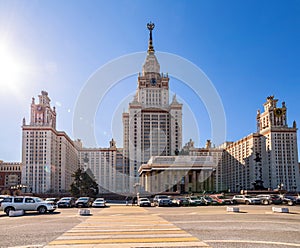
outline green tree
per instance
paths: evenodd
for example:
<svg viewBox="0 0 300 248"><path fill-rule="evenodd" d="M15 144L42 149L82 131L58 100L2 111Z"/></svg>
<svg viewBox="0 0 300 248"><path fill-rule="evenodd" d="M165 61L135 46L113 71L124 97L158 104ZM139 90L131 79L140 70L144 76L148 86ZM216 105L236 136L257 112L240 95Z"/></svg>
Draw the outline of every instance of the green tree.
<svg viewBox="0 0 300 248"><path fill-rule="evenodd" d="M98 185L94 179L92 172L88 169L87 171L83 171L81 168L78 168L72 176L74 180L70 186L70 191L72 195L72 196L76 197L85 196L92 197L96 197L98 193Z"/></svg>

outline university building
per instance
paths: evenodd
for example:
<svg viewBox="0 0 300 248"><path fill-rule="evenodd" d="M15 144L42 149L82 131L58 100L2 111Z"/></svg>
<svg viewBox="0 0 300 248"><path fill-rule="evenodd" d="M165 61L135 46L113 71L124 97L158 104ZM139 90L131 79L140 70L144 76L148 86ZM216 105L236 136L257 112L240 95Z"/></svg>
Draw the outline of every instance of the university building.
<svg viewBox="0 0 300 248"><path fill-rule="evenodd" d="M99 193L107 193L111 192L118 193L122 193L129 192L128 181L129 181L128 176L128 168L124 166L123 155L123 148L116 148L116 143L112 138L109 148L85 148L81 146L79 149L79 161L80 167L85 170L89 169L93 177L99 185Z"/></svg>
<svg viewBox="0 0 300 248"><path fill-rule="evenodd" d="M153 45L152 32L154 25L152 22L147 24L150 34L147 54L142 71L138 77L138 83L135 97L129 105L128 112L123 113L123 146L124 150L125 164L129 169L129 184L131 191L134 184L139 181L139 175L138 170L141 165L147 163L152 156L171 156L180 151L182 146L182 104L178 103L175 95L169 104L169 78L167 74L160 72L160 66L156 57Z"/></svg>
<svg viewBox="0 0 300 248"><path fill-rule="evenodd" d="M210 178L205 181L215 182L212 188L210 183L199 189L199 178L195 177L195 180L190 181L191 185L185 185L185 192L199 192L203 190L239 192L244 189L283 189L289 191L300 191L300 179L297 144L297 131L296 122L294 121L292 126L288 126L287 121L287 108L284 101L281 106L277 106L278 100L271 95L264 104L264 112L257 111L257 132L251 134L235 142L225 142L218 147L212 147L211 142L208 140L205 148L195 148L191 139L183 148L181 154L192 156L208 156L212 158L216 166L210 174ZM147 181L143 180L149 172L145 169L151 167L151 162L147 165L143 165L140 170L141 179L143 186ZM185 172L187 176L191 174L190 166L187 162ZM156 163L155 167L159 167ZM196 191L192 190L196 188Z"/></svg>
<svg viewBox="0 0 300 248"><path fill-rule="evenodd" d="M78 150L75 142L70 139L68 135L64 132L56 130L56 110L50 106L50 99L47 92L42 91L39 97L38 103L36 103L34 98L32 98L30 120L27 124L25 118L23 119L22 132L22 184L27 185L28 192L41 193L56 193L68 191L72 180L71 175L75 172L79 165L78 160Z"/></svg>
<svg viewBox="0 0 300 248"><path fill-rule="evenodd" d="M12 189L17 189L21 188L21 177L22 163L16 162L5 162L1 160L0 161L0 194L10 194Z"/></svg>
<svg viewBox="0 0 300 248"><path fill-rule="evenodd" d="M153 193L166 192L175 192L179 193L194 192L213 191L215 188L214 176L217 165L212 156L178 155L180 156L154 156L149 160L147 164L143 164L139 169L141 185L145 191Z"/></svg>
<svg viewBox="0 0 300 248"><path fill-rule="evenodd" d="M90 172L99 185L99 192L105 193L109 192L122 193L135 192L136 185L140 185L139 190L157 193L162 191L177 192L225 191L238 192L242 189L261 188L275 189L279 187L291 191L300 190L300 179L298 159L296 121L292 126L288 126L287 119L287 108L284 102L278 107L278 100L271 96L267 98L263 112L257 111L257 131L235 142L226 142L217 147L213 146L209 140L204 148L195 148L192 139L182 148L182 104L177 101L175 94L169 102L169 76L160 71L160 65L155 55L152 34L154 23L148 23L149 35L148 51L142 69L137 78L137 88L135 96L122 116L123 126L123 148L117 148L113 138L108 148L84 148L80 140L74 141L64 132L56 130L56 110L50 106L50 99L47 92L42 91L37 104L32 98L30 120L28 124L23 119L22 132L22 176L21 183L27 186L29 191L36 193L59 192L67 192L73 179L72 174L80 167Z"/></svg>
<svg viewBox="0 0 300 248"><path fill-rule="evenodd" d="M259 166L255 166L254 175L257 179L257 176L261 177L265 183L266 187L275 188L279 186L289 191L300 190L300 183L298 159L297 138L297 128L295 120L292 126L288 126L287 119L287 108L284 101L281 106L277 106L278 100L273 97L275 96L270 96L264 104L264 113L257 112L257 130L260 135L260 140L262 171L262 176L259 173Z"/></svg>
<svg viewBox="0 0 300 248"><path fill-rule="evenodd" d="M257 111L257 132L251 134L235 142L226 142L220 148L224 149L222 158L220 185L217 189L225 190L227 188L232 191L237 192L242 189L260 188L273 189L283 189L289 191L293 191L300 190L300 180L297 145L297 131L296 122L294 121L292 126L288 126L287 119L287 108L284 101L281 106L277 105L278 100L272 96L268 96L264 105L264 110L261 114L260 110Z"/></svg>

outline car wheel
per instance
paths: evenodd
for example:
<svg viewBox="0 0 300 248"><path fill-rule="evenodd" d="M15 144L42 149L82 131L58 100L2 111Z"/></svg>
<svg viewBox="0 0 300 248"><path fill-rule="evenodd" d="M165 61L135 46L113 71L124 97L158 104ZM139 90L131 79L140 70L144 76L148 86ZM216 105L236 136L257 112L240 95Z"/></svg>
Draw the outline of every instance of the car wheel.
<svg viewBox="0 0 300 248"><path fill-rule="evenodd" d="M12 211L16 210L12 207L8 207L4 210L7 216L9 216L9 212Z"/></svg>
<svg viewBox="0 0 300 248"><path fill-rule="evenodd" d="M245 204L248 205L251 203L248 201L246 201Z"/></svg>
<svg viewBox="0 0 300 248"><path fill-rule="evenodd" d="M40 206L38 209L39 214L45 214L47 212L47 208L44 206Z"/></svg>
<svg viewBox="0 0 300 248"><path fill-rule="evenodd" d="M269 201L265 199L264 201L263 199L263 205L269 205Z"/></svg>
<svg viewBox="0 0 300 248"><path fill-rule="evenodd" d="M293 204L293 202L292 201L288 201L287 205L288 203L288 206L292 206Z"/></svg>

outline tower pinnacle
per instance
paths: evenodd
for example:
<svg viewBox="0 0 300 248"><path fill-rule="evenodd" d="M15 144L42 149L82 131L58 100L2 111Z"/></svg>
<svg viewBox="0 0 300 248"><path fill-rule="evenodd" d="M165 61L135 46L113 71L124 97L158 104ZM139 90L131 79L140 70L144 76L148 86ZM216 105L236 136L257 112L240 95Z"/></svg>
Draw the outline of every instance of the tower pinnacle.
<svg viewBox="0 0 300 248"><path fill-rule="evenodd" d="M152 30L154 29L155 25L154 23L150 22L151 23L147 23L147 27L150 32L149 40L148 49L148 54L154 53L154 49L152 41Z"/></svg>

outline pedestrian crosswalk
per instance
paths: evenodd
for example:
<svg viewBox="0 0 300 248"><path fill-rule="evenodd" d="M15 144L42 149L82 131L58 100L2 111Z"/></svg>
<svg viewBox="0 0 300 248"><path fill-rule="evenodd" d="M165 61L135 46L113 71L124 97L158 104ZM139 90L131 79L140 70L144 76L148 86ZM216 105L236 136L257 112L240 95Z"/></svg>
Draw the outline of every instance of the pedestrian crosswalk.
<svg viewBox="0 0 300 248"><path fill-rule="evenodd" d="M82 222L59 237L51 242L46 247L48 248L72 246L85 247L112 247L110 248L119 247L157 247L209 247L209 246L195 237L157 215L150 215L146 208L119 206L112 206L109 208L92 210L92 215L88 217Z"/></svg>

